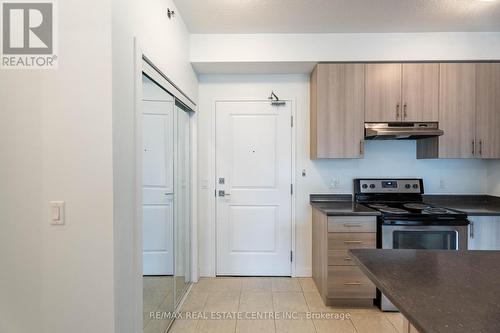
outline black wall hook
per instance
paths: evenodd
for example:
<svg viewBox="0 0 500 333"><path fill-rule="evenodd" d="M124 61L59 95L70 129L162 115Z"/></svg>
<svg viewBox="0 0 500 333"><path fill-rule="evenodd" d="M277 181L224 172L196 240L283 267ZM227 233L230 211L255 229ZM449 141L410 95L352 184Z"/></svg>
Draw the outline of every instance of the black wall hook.
<svg viewBox="0 0 500 333"><path fill-rule="evenodd" d="M286 103L286 101L281 101L278 96L273 92L275 91L271 91L271 95L267 98L270 100L271 100L271 104L274 106L278 106L285 105Z"/></svg>
<svg viewBox="0 0 500 333"><path fill-rule="evenodd" d="M275 91L271 91L271 95L267 98L270 100L272 100L279 101L279 100L278 96L273 92Z"/></svg>

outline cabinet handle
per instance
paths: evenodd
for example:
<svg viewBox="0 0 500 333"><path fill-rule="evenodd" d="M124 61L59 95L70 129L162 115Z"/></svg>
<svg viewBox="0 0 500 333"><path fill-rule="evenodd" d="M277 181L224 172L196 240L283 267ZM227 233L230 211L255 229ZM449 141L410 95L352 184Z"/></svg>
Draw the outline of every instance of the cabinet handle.
<svg viewBox="0 0 500 333"><path fill-rule="evenodd" d="M475 153L475 140L472 140L472 154L474 157Z"/></svg>
<svg viewBox="0 0 500 333"><path fill-rule="evenodd" d="M404 109L403 114L403 118L406 119L407 117L407 104L405 103L403 107Z"/></svg>
<svg viewBox="0 0 500 333"><path fill-rule="evenodd" d="M344 283L344 285L351 286L357 286L362 285L362 283L356 282L348 282Z"/></svg>
<svg viewBox="0 0 500 333"><path fill-rule="evenodd" d="M359 244L363 243L363 241L359 241L349 240L351 241L347 240L349 241L344 241L345 244L352 244L354 243Z"/></svg>
<svg viewBox="0 0 500 333"><path fill-rule="evenodd" d="M400 104L398 103L396 107L396 120L399 120L400 116Z"/></svg>
<svg viewBox="0 0 500 333"><path fill-rule="evenodd" d="M350 257L347 257L343 260L348 261L352 260L351 259Z"/></svg>
<svg viewBox="0 0 500 333"><path fill-rule="evenodd" d="M474 222L470 221L470 238L473 239L474 237Z"/></svg>
<svg viewBox="0 0 500 333"><path fill-rule="evenodd" d="M482 153L483 143L481 139L479 142L479 155L482 156Z"/></svg>
<svg viewBox="0 0 500 333"><path fill-rule="evenodd" d="M344 227L362 227L362 224L358 223L346 223L345 222Z"/></svg>

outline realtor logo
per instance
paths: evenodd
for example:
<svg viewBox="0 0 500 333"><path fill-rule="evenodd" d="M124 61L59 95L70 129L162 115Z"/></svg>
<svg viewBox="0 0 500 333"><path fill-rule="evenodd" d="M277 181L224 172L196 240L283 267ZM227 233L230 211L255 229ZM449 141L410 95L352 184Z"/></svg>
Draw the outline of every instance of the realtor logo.
<svg viewBox="0 0 500 333"><path fill-rule="evenodd" d="M3 68L55 68L57 57L55 54L54 11L54 1L48 0L36 2L36 0L29 2L22 2L18 0L3 0L1 4L2 8L2 58L1 64Z"/></svg>

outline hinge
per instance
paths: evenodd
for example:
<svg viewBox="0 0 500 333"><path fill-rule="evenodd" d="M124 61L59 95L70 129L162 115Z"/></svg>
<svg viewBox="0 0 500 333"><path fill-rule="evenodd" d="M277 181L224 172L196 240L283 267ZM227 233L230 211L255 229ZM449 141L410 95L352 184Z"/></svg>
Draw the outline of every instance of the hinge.
<svg viewBox="0 0 500 333"><path fill-rule="evenodd" d="M293 194L293 184L291 184L290 188L290 192L292 196Z"/></svg>
<svg viewBox="0 0 500 333"><path fill-rule="evenodd" d="M293 262L293 251L290 251L290 261Z"/></svg>
<svg viewBox="0 0 500 333"><path fill-rule="evenodd" d="M291 127L295 126L294 125L293 116L291 116Z"/></svg>

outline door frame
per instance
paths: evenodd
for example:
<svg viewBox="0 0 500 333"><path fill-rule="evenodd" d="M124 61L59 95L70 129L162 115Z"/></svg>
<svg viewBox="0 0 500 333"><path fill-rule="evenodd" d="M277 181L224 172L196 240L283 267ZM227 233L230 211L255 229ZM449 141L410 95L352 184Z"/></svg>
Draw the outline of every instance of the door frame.
<svg viewBox="0 0 500 333"><path fill-rule="evenodd" d="M212 255L213 259L213 267L212 276L217 276L217 247L217 200L216 194L217 178L217 157L216 153L217 115L216 106L218 102L266 102L271 103L270 99L265 99L261 97L246 97L244 98L217 98L212 100L211 107L211 115L212 123L211 140L212 142L210 154L212 161L211 165L212 169L212 186L210 189L214 195L211 201L211 205L213 209L211 216L213 223L212 227L213 235L212 234L213 251ZM296 180L296 140L297 122L296 99L287 97L279 100L291 103L291 113L293 120L293 126L290 127L291 133L291 183L293 187L293 192L291 196L291 250L293 254L293 259L290 263L290 268L291 277L296 277L296 195L297 191Z"/></svg>

